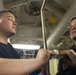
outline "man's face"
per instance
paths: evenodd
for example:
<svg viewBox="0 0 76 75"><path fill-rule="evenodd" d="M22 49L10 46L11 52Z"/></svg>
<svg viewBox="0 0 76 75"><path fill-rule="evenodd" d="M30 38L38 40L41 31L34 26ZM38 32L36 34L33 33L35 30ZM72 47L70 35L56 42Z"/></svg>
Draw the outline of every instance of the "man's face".
<svg viewBox="0 0 76 75"><path fill-rule="evenodd" d="M0 33L5 34L9 37L15 34L16 32L16 25L15 18L13 14L9 12L5 13L4 13L1 18L0 21Z"/></svg>
<svg viewBox="0 0 76 75"><path fill-rule="evenodd" d="M75 19L71 21L70 26L70 35L71 39L72 39L76 40L76 19Z"/></svg>

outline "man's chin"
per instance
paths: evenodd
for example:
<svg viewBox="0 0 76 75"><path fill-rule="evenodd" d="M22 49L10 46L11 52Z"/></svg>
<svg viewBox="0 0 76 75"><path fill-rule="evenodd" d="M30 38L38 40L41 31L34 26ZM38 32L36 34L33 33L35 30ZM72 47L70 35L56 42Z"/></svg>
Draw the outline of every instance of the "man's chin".
<svg viewBox="0 0 76 75"><path fill-rule="evenodd" d="M15 35L15 33L12 33L8 35L8 38Z"/></svg>

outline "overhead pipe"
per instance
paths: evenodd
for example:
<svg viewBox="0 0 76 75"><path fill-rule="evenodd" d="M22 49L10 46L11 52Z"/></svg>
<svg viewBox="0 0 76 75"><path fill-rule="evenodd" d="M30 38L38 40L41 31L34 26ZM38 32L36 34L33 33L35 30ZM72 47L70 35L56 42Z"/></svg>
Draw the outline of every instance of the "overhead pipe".
<svg viewBox="0 0 76 75"><path fill-rule="evenodd" d="M46 4L45 7L45 9L49 10L48 11L53 13L56 12L55 14L59 17L61 18L63 15L64 14L52 6L48 4Z"/></svg>
<svg viewBox="0 0 76 75"><path fill-rule="evenodd" d="M47 40L47 48L51 49L49 48L51 48L53 44L55 44L64 33L68 30L69 22L70 21L72 17L76 16L76 1L75 1L68 10L60 21L57 26Z"/></svg>

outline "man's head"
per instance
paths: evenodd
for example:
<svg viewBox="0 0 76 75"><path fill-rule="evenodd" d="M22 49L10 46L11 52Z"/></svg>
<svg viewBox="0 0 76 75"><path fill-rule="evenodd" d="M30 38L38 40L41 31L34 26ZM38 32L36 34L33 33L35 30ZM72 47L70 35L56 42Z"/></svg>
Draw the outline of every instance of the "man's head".
<svg viewBox="0 0 76 75"><path fill-rule="evenodd" d="M76 41L76 17L74 17L71 19L70 26L70 35L71 39L72 39Z"/></svg>
<svg viewBox="0 0 76 75"><path fill-rule="evenodd" d="M15 16L14 16L12 11L8 10L4 10L0 11L0 34L5 36L8 37L8 38L16 33L16 25Z"/></svg>

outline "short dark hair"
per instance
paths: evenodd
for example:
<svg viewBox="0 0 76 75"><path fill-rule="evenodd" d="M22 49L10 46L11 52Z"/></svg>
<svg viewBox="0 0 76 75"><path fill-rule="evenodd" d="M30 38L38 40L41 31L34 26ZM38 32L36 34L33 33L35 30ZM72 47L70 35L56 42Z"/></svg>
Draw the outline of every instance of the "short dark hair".
<svg viewBox="0 0 76 75"><path fill-rule="evenodd" d="M71 21L75 19L76 19L76 17L73 17L71 20Z"/></svg>
<svg viewBox="0 0 76 75"><path fill-rule="evenodd" d="M12 11L8 9L2 9L4 10L0 10L0 17L5 13L9 12L13 14L14 15L13 11Z"/></svg>

